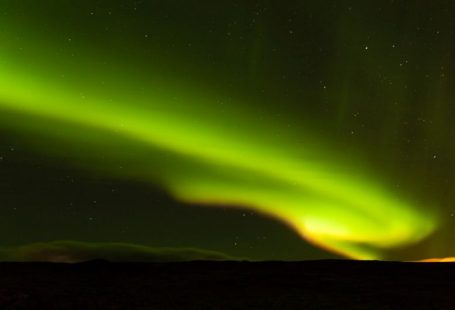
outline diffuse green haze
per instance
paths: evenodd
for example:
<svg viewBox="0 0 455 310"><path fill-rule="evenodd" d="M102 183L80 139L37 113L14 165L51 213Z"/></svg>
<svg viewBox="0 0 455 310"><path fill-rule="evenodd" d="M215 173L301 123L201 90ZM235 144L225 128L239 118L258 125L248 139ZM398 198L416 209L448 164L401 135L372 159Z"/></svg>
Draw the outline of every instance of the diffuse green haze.
<svg viewBox="0 0 455 310"><path fill-rule="evenodd" d="M214 205L218 203L253 209L281 220L293 227L301 236L318 245L346 256L361 259L380 258L384 250L414 243L424 239L436 228L437 222L435 217L400 199L377 183L373 176L367 177L353 163L340 159L344 157L342 150L324 148L322 139L303 128L284 129L280 125L269 122L265 110L261 118L244 102L231 102L229 107L219 105L220 95L202 88L199 84L162 78L151 69L136 75L127 64L110 66L121 59L103 57L102 51L89 47L79 47L77 57L68 52L58 53L58 38L36 38L33 31L20 33L20 40L14 36L14 27L5 23L0 54L0 108L11 117L2 120L2 125L17 130L28 130L31 140L38 133L61 137L76 163L82 152L106 153L105 144L110 143L106 159L131 157L136 159L136 165L129 170L110 169L112 173L136 177L156 183L183 201L200 202ZM131 155L113 140L105 142L109 134L147 147ZM108 169L101 161L83 163L95 169ZM89 139L99 146L92 146L90 150L84 150L84 139ZM41 145L42 152L59 153L47 145ZM80 128L81 133L92 133L92 137L79 137L74 128ZM95 59L106 59L105 64Z"/></svg>

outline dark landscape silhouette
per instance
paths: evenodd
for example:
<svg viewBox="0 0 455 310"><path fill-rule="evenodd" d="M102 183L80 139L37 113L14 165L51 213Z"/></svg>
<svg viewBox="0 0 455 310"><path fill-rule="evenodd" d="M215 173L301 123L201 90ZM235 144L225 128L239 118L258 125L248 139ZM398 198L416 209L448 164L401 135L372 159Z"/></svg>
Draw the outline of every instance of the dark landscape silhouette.
<svg viewBox="0 0 455 310"><path fill-rule="evenodd" d="M0 309L281 309L455 309L455 263L417 263L335 260L295 262L200 261L153 263L121 263L102 260L94 260L86 262L71 264L67 263L31 262L0 262Z"/></svg>

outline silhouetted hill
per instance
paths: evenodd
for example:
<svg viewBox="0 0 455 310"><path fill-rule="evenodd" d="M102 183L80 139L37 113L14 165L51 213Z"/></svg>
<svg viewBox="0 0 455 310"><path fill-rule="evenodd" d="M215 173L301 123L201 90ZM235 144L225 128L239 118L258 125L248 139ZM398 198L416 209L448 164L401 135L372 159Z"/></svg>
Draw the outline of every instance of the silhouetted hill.
<svg viewBox="0 0 455 310"><path fill-rule="evenodd" d="M229 261L219 262L201 261L170 263L115 263L102 260L75 264L57 263L0 263L0 309L196 309L394 309L455 309L455 263L408 263L363 261L252 262L237 262Z"/></svg>

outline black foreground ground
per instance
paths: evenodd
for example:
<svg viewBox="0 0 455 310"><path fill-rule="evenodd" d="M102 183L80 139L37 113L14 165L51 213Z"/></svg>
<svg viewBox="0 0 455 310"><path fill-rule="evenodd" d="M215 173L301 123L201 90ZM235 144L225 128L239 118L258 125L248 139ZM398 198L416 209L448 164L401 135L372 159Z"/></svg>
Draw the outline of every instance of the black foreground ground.
<svg viewBox="0 0 455 310"><path fill-rule="evenodd" d="M337 261L281 262L198 262L176 263L112 263L100 261L76 264L36 263L0 263L0 309L199 309L390 309L455 309L455 263L402 263L380 262Z"/></svg>

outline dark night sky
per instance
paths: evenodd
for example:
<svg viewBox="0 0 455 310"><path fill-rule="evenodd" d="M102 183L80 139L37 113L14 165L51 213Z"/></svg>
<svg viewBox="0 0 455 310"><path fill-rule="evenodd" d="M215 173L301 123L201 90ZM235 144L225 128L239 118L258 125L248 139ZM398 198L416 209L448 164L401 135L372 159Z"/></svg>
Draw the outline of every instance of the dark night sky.
<svg viewBox="0 0 455 310"><path fill-rule="evenodd" d="M455 166L452 125L455 77L455 4L451 1L209 1L67 1L4 1L0 6L0 244L6 246L56 240L76 240L86 242L119 242L159 247L190 247L220 251L229 255L259 259L306 259L340 257L332 252L360 258L366 250L374 258L415 259L455 255L455 196L452 192ZM299 225L300 217L324 222L305 222L305 234L317 238L311 245L288 225ZM293 179L302 168L302 181Z"/></svg>

